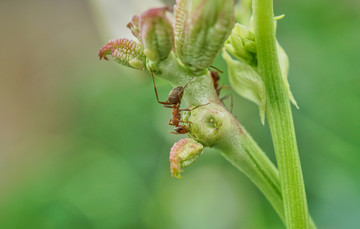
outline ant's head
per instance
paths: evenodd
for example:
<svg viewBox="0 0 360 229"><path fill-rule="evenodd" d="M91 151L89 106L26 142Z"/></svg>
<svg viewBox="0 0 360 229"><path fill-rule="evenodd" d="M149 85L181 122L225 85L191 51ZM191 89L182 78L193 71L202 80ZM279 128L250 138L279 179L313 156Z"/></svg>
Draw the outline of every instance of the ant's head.
<svg viewBox="0 0 360 229"><path fill-rule="evenodd" d="M184 134L188 132L189 131L185 128L187 127L181 126L177 126L175 127L174 128L174 129L176 132L180 134Z"/></svg>

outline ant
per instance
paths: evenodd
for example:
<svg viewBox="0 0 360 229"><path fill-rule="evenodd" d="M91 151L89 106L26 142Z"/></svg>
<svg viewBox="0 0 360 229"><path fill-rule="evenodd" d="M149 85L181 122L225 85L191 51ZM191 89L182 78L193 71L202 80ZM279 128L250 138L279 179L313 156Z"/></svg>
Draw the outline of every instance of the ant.
<svg viewBox="0 0 360 229"><path fill-rule="evenodd" d="M210 74L212 78L214 87L218 96L220 95L220 91L224 88L228 88L230 86L227 86L223 85L219 86L219 79L220 81L219 73L223 73L222 71L217 68L213 66L209 66L217 71L214 71L210 70ZM230 97L230 107L231 107L230 111L232 111L233 107L233 98L231 94L229 94L219 99L223 102L226 98Z"/></svg>
<svg viewBox="0 0 360 229"><path fill-rule="evenodd" d="M172 117L169 122L168 124L174 126L174 128L175 132L171 132L169 133L178 134L184 134L188 132L190 132L189 131L185 125L180 125L180 123L185 123L185 121L181 120L181 113L179 112L186 111L191 111L201 106L207 105L209 103L196 106L194 108L180 109L181 100L185 89L195 76L196 72L195 72L193 77L188 81L184 87L180 86L173 88L170 92L168 96L168 99L164 102L159 101L157 90L155 82L155 79L151 68L150 67L150 71L152 75L154 86L157 102L163 105L164 107L173 109L172 113Z"/></svg>

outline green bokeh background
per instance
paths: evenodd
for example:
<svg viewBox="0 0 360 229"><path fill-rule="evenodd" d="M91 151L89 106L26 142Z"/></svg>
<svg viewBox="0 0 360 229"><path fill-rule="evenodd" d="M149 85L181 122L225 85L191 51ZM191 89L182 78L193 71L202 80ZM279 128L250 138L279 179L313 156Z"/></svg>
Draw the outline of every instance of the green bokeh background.
<svg viewBox="0 0 360 229"><path fill-rule="evenodd" d="M283 228L281 221L263 196L247 178L227 162L218 152L207 148L199 160L185 171L182 181L170 177L168 154L173 143L184 136L169 135L171 128L167 124L172 112L156 103L151 78L146 73L121 67L113 62L99 61L97 55L99 49L106 41L88 1L65 1L45 0L23 1L0 1L0 66L0 228L8 229L17 228L169 228L173 229L204 228L210 229L257 228ZM278 24L278 39L290 57L290 85L301 110L293 110L310 211L319 228L360 228L360 132L360 2L355 0L335 1L320 0L290 1L275 1L275 14L287 14ZM260 124L257 106L234 94L234 113L272 160L275 160L268 127ZM167 83L158 79L158 90L161 98L165 98L171 88ZM225 70L224 61L217 59L214 66ZM126 22L119 23L118 28L125 27ZM232 93L228 90L222 90L223 95ZM225 73L221 82L227 84Z"/></svg>

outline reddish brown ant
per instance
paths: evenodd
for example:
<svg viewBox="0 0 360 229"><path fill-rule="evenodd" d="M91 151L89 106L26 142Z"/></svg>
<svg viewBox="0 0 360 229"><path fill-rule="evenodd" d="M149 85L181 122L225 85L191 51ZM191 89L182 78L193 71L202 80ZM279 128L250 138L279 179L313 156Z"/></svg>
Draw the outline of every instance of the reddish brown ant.
<svg viewBox="0 0 360 229"><path fill-rule="evenodd" d="M168 108L172 108L172 117L169 122L168 124L174 126L174 128L175 132L171 132L169 133L178 134L184 134L188 132L189 131L186 126L182 125L179 124L181 123L185 123L185 121L181 120L181 112L184 111L191 111L201 106L207 105L209 103L196 106L194 108L190 109L189 108L185 109L180 109L181 100L185 89L195 76L196 72L195 72L193 77L188 81L184 87L180 86L173 88L170 92L168 96L168 99L164 102L159 101L157 90L155 82L155 79L151 68L150 67L150 71L152 75L154 86L157 102L161 104L165 107Z"/></svg>

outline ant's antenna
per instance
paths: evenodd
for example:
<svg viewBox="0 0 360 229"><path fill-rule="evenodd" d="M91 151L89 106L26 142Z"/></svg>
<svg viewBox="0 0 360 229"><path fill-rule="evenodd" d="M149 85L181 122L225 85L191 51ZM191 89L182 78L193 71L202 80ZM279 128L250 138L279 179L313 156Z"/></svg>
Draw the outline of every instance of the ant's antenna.
<svg viewBox="0 0 360 229"><path fill-rule="evenodd" d="M183 88L183 90L187 87L189 83L193 80L197 72L195 71L193 76L192 77L186 84Z"/></svg>
<svg viewBox="0 0 360 229"><path fill-rule="evenodd" d="M222 74L223 72L221 70L214 66L210 66L210 68L212 68L216 70L217 71Z"/></svg>

